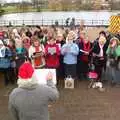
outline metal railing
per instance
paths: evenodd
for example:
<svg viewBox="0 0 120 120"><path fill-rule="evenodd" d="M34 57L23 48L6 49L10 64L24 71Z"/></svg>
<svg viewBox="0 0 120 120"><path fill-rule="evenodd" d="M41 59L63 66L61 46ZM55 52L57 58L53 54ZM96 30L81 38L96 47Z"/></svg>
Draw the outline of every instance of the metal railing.
<svg viewBox="0 0 120 120"><path fill-rule="evenodd" d="M44 26L49 25L55 25L56 21L56 20L45 20L41 19L43 20L1 20L0 22L0 26L9 26L10 25L15 26L30 25L31 26L40 25ZM84 25L87 26L108 26L109 25L109 21L107 20L85 20L77 19L76 18L75 23L76 26L81 24L81 21L84 21ZM59 20L58 18L57 22L58 20L58 25L63 26L67 25L66 24L66 20L62 19Z"/></svg>

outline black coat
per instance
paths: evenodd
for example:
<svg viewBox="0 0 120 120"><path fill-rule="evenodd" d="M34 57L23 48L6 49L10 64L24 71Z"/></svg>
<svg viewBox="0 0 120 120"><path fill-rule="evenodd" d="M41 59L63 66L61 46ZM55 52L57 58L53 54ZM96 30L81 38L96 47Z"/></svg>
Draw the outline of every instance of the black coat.
<svg viewBox="0 0 120 120"><path fill-rule="evenodd" d="M94 45L92 51L93 53L98 54L100 53L100 47L98 42L95 44ZM106 43L103 47L103 52L104 56L106 56L106 52L108 47L108 43Z"/></svg>
<svg viewBox="0 0 120 120"><path fill-rule="evenodd" d="M97 57L93 57L93 62L95 66L104 67L104 69L106 69L106 65L107 57L106 53L108 46L107 42L103 47L103 55L104 59L102 60L101 61L100 57L95 56ZM98 55L100 52L100 47L98 42L93 46L92 53L94 53Z"/></svg>

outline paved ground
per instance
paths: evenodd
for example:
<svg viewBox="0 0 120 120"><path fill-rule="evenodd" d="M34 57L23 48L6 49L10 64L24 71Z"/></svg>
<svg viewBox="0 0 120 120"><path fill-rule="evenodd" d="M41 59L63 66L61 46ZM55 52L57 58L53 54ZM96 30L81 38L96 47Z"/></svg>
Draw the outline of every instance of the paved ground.
<svg viewBox="0 0 120 120"><path fill-rule="evenodd" d="M77 82L76 88L72 90L65 89L61 88L59 88L60 94L60 98L57 102L53 103L51 107L49 108L51 120L120 120L120 87L116 88L117 87L111 87L107 85L104 87L106 87L106 91L104 92L99 92L98 90L92 89L87 89L87 86L88 82L86 81L80 81L82 82ZM3 85L3 83L1 79L0 90L0 120L10 120L10 116L9 118L7 107L8 109L8 96L7 96L13 87L13 86L10 85L9 87L5 88Z"/></svg>

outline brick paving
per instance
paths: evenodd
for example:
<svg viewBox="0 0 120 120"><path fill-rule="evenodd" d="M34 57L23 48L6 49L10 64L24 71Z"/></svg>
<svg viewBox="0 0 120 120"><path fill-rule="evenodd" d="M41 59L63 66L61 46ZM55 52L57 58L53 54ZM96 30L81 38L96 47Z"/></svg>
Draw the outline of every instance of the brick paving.
<svg viewBox="0 0 120 120"><path fill-rule="evenodd" d="M117 87L111 87L107 85L104 87L106 87L106 91L105 92L101 92L95 89L88 89L87 86L88 82L86 81L80 81L82 82L77 82L76 88L72 90L67 89L59 88L60 94L60 99L57 101L51 104L50 108L49 106L50 116L51 120L120 120L120 87L116 88ZM11 120L8 114L8 95L11 90L14 86L10 85L8 86L10 87L5 88L2 81L1 80L0 89L0 120Z"/></svg>

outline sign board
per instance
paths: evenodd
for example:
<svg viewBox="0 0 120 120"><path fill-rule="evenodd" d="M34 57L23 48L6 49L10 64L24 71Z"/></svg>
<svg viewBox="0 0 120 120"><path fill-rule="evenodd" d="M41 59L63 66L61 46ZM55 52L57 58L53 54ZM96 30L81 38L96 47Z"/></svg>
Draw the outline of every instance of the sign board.
<svg viewBox="0 0 120 120"><path fill-rule="evenodd" d="M49 72L53 74L53 82L56 86L57 81L56 78L56 69L35 69L35 73L37 80L38 78L39 84L47 84L47 82L46 78Z"/></svg>
<svg viewBox="0 0 120 120"><path fill-rule="evenodd" d="M120 16L118 15L114 16L116 15L114 15L110 17L110 24L108 29L109 31L110 32L114 34L115 32L115 34L119 32L120 32Z"/></svg>

